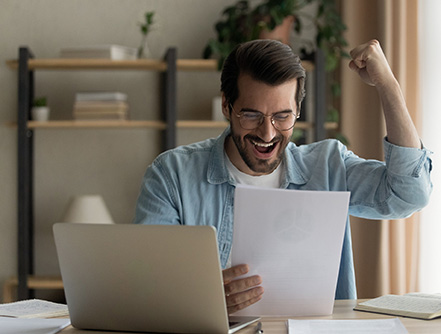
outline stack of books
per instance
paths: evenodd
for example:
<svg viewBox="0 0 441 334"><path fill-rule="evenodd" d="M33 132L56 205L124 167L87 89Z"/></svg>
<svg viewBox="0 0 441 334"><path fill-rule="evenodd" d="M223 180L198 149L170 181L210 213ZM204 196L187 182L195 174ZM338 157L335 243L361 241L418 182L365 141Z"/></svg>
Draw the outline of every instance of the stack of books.
<svg viewBox="0 0 441 334"><path fill-rule="evenodd" d="M138 49L119 45L96 45L94 46L74 47L62 48L60 51L60 57L65 58L95 58L117 60L133 60L137 59L137 50Z"/></svg>
<svg viewBox="0 0 441 334"><path fill-rule="evenodd" d="M127 120L129 107L127 101L127 96L125 93L117 92L85 92L83 93L78 93L77 92L73 110L73 118L76 120Z"/></svg>
<svg viewBox="0 0 441 334"><path fill-rule="evenodd" d="M417 293L410 293L403 295L384 295L373 299L358 303L354 310L364 311L391 315L408 317L427 320L441 317L441 294L428 294L415 292Z"/></svg>

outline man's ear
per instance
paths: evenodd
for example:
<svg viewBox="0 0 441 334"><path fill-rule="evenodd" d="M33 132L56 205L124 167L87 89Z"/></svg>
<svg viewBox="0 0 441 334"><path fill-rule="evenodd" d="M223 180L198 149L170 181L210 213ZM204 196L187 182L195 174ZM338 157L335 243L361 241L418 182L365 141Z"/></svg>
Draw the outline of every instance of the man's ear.
<svg viewBox="0 0 441 334"><path fill-rule="evenodd" d="M230 120L230 115L229 104L226 98L224 93L222 93L222 112L224 116L227 120Z"/></svg>

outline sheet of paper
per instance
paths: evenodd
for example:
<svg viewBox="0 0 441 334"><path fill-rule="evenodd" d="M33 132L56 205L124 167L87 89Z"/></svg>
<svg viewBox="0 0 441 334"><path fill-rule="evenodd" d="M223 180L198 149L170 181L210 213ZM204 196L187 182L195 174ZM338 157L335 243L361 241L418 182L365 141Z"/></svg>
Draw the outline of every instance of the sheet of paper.
<svg viewBox="0 0 441 334"><path fill-rule="evenodd" d="M24 334L22 333L31 334L53 334L57 333L71 324L69 319L41 319L37 318L33 319L28 319L0 317L0 333L5 334Z"/></svg>
<svg viewBox="0 0 441 334"><path fill-rule="evenodd" d="M16 317L21 318L51 317L60 316L68 316L68 309L67 305L63 304L55 303L43 300L35 299L26 300L15 302L10 303L0 304L0 316Z"/></svg>
<svg viewBox="0 0 441 334"><path fill-rule="evenodd" d="M343 240L347 217L349 198L349 192L307 191L272 189L238 185L236 189L234 208L234 226L232 256L232 264L247 263L250 267L250 275L259 274L262 278L265 291L261 301L239 312L240 315L283 315L287 316L314 315L324 315L332 313Z"/></svg>
<svg viewBox="0 0 441 334"><path fill-rule="evenodd" d="M406 334L408 332L404 326L398 318L391 319L380 319L358 320L294 320L292 319L288 320L288 334L342 334L346 333L351 334Z"/></svg>

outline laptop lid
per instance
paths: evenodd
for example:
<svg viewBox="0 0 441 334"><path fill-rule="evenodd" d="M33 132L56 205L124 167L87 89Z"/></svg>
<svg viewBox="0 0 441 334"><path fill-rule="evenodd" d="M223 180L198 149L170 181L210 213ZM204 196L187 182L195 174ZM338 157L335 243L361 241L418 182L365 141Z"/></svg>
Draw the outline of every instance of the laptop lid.
<svg viewBox="0 0 441 334"><path fill-rule="evenodd" d="M63 282L72 325L81 329L181 333L231 333L228 322L215 228L207 226L173 226L118 224L113 225L57 223L53 228ZM245 326L240 319L234 319L236 330ZM259 318L245 317L246 321L255 321Z"/></svg>

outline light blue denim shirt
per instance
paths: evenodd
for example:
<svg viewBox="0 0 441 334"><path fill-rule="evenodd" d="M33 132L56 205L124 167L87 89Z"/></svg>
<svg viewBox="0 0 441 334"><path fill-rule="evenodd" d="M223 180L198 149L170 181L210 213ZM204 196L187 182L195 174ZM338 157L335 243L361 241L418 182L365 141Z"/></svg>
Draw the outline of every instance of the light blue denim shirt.
<svg viewBox="0 0 441 334"><path fill-rule="evenodd" d="M384 140L385 163L374 160L366 160L358 157L337 140L325 140L311 144L299 146L289 142L285 154L284 175L281 187L288 189L313 190L350 191L349 215L372 219L404 218L421 209L427 204L432 187L430 179L431 162L429 150L423 149L406 148L393 145ZM224 157L224 141L230 131L228 127L219 137L186 146L182 146L160 154L148 168L143 180L136 208L134 223L145 224L165 224L210 225L216 227L218 235L218 241L221 264L225 268L231 250L233 234L233 206L235 182L227 169ZM336 293L336 299L356 299L356 291L349 219L347 219Z"/></svg>

